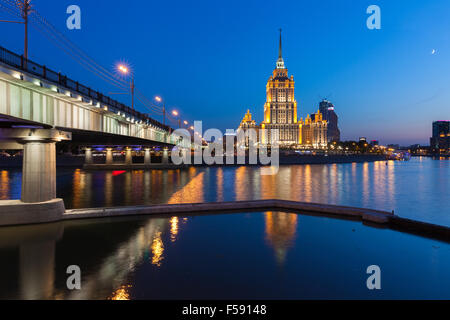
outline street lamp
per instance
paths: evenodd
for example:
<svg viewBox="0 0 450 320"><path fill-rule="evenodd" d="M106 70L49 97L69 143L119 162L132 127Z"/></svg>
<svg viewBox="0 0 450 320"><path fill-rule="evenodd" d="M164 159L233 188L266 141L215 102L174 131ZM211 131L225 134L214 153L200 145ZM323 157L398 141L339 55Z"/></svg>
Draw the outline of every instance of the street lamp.
<svg viewBox="0 0 450 320"><path fill-rule="evenodd" d="M19 8L21 15L23 19L23 22L18 21L14 21L0 20L0 22L2 22L24 24L25 29L24 50L24 57L26 61L28 58L28 19L29 15L32 11L32 7L31 0L17 0L15 5Z"/></svg>
<svg viewBox="0 0 450 320"><path fill-rule="evenodd" d="M128 67L122 64L121 63L118 67L119 72L120 72L125 75L131 75L131 82L130 86L132 98L132 104L131 104L133 111L134 109L134 93L135 89L134 80L134 74L131 72L130 71Z"/></svg>
<svg viewBox="0 0 450 320"><path fill-rule="evenodd" d="M165 125L165 117L166 113L165 102L160 96L156 96L155 98L155 102L156 101L159 103L163 103L163 125Z"/></svg>
<svg viewBox="0 0 450 320"><path fill-rule="evenodd" d="M180 129L181 127L181 120L180 115L178 111L174 110L172 113L175 117L178 117L178 123Z"/></svg>

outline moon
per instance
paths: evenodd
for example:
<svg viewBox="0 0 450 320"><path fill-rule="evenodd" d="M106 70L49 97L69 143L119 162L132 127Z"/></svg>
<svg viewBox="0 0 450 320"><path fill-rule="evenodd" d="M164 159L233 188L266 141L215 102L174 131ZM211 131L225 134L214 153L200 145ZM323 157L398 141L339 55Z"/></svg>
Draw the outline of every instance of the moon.
<svg viewBox="0 0 450 320"><path fill-rule="evenodd" d="M432 55L436 54L437 50L436 52L436 49L432 49L431 55L432 53Z"/></svg>

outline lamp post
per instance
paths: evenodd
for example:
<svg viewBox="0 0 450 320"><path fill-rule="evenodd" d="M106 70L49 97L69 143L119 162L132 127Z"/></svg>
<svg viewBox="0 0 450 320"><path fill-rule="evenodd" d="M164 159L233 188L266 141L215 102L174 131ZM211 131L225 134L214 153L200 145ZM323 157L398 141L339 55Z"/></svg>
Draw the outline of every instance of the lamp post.
<svg viewBox="0 0 450 320"><path fill-rule="evenodd" d="M24 24L25 29L24 46L24 57L26 61L28 58L28 17L31 11L32 11L32 7L31 0L17 0L16 2L16 6L20 9L21 15L24 21L22 22L18 21L14 21L0 20L0 22L2 22Z"/></svg>
<svg viewBox="0 0 450 320"><path fill-rule="evenodd" d="M174 110L172 113L177 119L178 117L178 123L180 129L181 127L181 120L180 115L178 111Z"/></svg>
<svg viewBox="0 0 450 320"><path fill-rule="evenodd" d="M134 74L131 72L130 71L128 67L122 64L121 63L118 67L118 69L122 74L126 75L130 74L131 76L131 80L130 87L132 99L132 104L131 104L133 111L134 109L134 93L135 89L134 78Z"/></svg>
<svg viewBox="0 0 450 320"><path fill-rule="evenodd" d="M158 97L155 97L155 100L160 103L162 102L163 104L163 125L165 125L165 119L166 113L165 102L160 96L156 96Z"/></svg>

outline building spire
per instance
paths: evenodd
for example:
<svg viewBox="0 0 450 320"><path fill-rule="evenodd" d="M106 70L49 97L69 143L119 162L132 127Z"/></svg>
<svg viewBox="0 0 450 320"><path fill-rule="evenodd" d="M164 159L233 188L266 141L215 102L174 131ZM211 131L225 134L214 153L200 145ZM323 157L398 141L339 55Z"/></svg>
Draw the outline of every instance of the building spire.
<svg viewBox="0 0 450 320"><path fill-rule="evenodd" d="M282 30L281 28L279 29L280 33L279 48L279 59L282 59Z"/></svg>
<svg viewBox="0 0 450 320"><path fill-rule="evenodd" d="M284 61L282 55L282 29L279 29L280 33L279 46L279 57L277 61L277 69L285 69L285 66Z"/></svg>

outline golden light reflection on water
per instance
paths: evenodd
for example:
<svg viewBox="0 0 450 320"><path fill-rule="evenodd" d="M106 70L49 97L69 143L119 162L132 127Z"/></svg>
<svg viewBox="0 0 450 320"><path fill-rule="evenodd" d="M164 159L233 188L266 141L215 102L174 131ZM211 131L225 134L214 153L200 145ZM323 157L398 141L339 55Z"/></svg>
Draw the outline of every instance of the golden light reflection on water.
<svg viewBox="0 0 450 320"><path fill-rule="evenodd" d="M10 183L9 172L7 171L1 171L0 176L0 200L9 200L10 198Z"/></svg>
<svg viewBox="0 0 450 320"><path fill-rule="evenodd" d="M204 185L205 173L201 172L190 180L186 185L176 192L171 196L167 203L169 204L190 203L200 203L204 202Z"/></svg>
<svg viewBox="0 0 450 320"><path fill-rule="evenodd" d="M170 221L171 228L170 230L171 236L171 240L172 242L176 242L178 233L179 231L179 221L178 217L172 217Z"/></svg>
<svg viewBox="0 0 450 320"><path fill-rule="evenodd" d="M220 166L217 170L217 202L223 202L224 200L224 196L223 192L224 186L224 181L223 170Z"/></svg>
<svg viewBox="0 0 450 320"><path fill-rule="evenodd" d="M283 264L285 262L288 250L293 246L294 242L297 232L298 218L298 214L292 214L280 212L265 212L266 232L266 239L270 245L274 248L277 261L279 264Z"/></svg>
<svg viewBox="0 0 450 320"><path fill-rule="evenodd" d="M83 174L81 169L76 169L74 173L73 180L73 207L78 208L82 207L82 203L85 193L85 183L84 174Z"/></svg>
<svg viewBox="0 0 450 320"><path fill-rule="evenodd" d="M152 264L156 266L161 267L162 263L162 261L164 258L163 253L164 255L164 245L161 237L162 233L158 231L155 236L152 243L151 248L152 253L153 255L152 260Z"/></svg>
<svg viewBox="0 0 450 320"><path fill-rule="evenodd" d="M129 285L124 285L115 291L109 299L110 300L130 300L130 298L129 289L133 286Z"/></svg>

